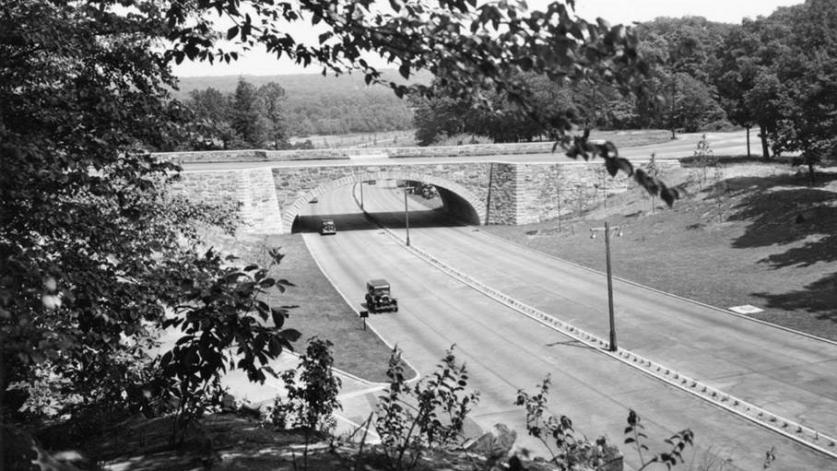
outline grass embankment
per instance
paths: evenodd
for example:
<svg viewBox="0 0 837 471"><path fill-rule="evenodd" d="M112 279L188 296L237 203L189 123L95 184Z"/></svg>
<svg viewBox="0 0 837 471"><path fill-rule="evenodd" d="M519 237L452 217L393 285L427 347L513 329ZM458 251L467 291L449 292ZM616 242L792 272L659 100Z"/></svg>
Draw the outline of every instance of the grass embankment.
<svg viewBox="0 0 837 471"><path fill-rule="evenodd" d="M590 135L590 139L597 140L607 140L613 142L617 148L642 146L667 142L671 141L671 136L670 131L664 130L593 130ZM451 146L477 144L494 144L493 140L487 137L469 134L456 134L454 135L445 137L432 144L431 147L442 146ZM403 146L409 145L404 142Z"/></svg>
<svg viewBox="0 0 837 471"><path fill-rule="evenodd" d="M298 329L304 335L294 348L303 353L307 339L315 336L332 341L334 345L333 356L337 368L370 381L388 381L385 374L391 350L370 330L363 330L362 322L321 272L308 251L300 234L285 235L250 235L234 238L214 235L207 238L216 249L241 257L243 263L258 263L266 267L270 261L268 249L280 247L280 252L285 255L280 264L272 269L270 275L277 279L286 279L295 285L282 293L274 291L267 302L272 306L299 306L292 309L284 327Z"/></svg>
<svg viewBox="0 0 837 471"><path fill-rule="evenodd" d="M610 130L606 131L600 130L593 130L590 135L590 139L597 140L605 140L613 142L616 147L620 149L622 148L635 147L663 143L671 141L671 135L670 131L664 130L632 130L628 131Z"/></svg>
<svg viewBox="0 0 837 471"><path fill-rule="evenodd" d="M605 253L602 239L591 240L589 228L602 226L604 221L623 227L623 237L611 240L613 271L616 276L722 308L748 304L764 309L751 317L837 341L837 173L819 174L817 186L807 186L807 174L797 175L785 164L735 163L731 158L716 177L714 168L707 171L707 181L699 182L704 170L696 168L679 169L661 177L666 183L682 184L688 194L668 210L657 199L657 207L652 215L650 198L639 189L612 196L582 217L522 226L487 226L485 230L527 246L601 271L605 271Z"/></svg>

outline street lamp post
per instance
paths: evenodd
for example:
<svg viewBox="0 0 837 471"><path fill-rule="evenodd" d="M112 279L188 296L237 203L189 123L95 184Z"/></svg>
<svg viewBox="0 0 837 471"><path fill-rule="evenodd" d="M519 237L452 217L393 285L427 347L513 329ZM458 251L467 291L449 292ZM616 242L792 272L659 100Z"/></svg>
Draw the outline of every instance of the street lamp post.
<svg viewBox="0 0 837 471"><path fill-rule="evenodd" d="M605 234L606 260L606 267L608 302L610 334L609 351L616 352L618 348L617 343L615 325L614 307L613 302L612 276L610 246L610 235L611 229L608 222L605 222L604 228L591 228L591 238L596 238L595 231L603 230ZM621 237L622 233L621 227L617 226L612 230L618 231L617 236Z"/></svg>
<svg viewBox="0 0 837 471"><path fill-rule="evenodd" d="M404 200L405 216L406 238L406 246L410 246L409 220L408 202L407 187L405 187L404 192Z"/></svg>
<svg viewBox="0 0 837 471"><path fill-rule="evenodd" d="M361 180L360 183L360 205L362 210L364 210L364 206L363 187L363 180Z"/></svg>

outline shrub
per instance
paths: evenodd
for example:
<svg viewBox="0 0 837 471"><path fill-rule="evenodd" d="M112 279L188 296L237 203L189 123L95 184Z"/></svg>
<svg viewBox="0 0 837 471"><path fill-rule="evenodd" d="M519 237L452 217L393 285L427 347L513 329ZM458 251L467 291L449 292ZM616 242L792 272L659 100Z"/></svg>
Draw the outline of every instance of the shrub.
<svg viewBox="0 0 837 471"><path fill-rule="evenodd" d="M452 346L442 358L435 371L411 387L404 378L404 365L400 358L401 353L396 346L390 358L387 375L390 379L390 385L379 398L376 414L376 426L385 454L393 469L401 469L405 465L409 468L414 467L427 447L449 447L461 439L465 420L468 414L478 402L478 393L466 391L468 379L466 366L457 364Z"/></svg>

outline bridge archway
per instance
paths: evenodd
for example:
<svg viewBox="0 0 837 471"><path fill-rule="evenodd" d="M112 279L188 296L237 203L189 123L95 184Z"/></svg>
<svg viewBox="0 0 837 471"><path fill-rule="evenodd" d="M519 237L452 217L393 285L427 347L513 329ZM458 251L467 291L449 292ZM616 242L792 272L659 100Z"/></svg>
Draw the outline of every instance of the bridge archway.
<svg viewBox="0 0 837 471"><path fill-rule="evenodd" d="M283 210L282 219L282 225L289 233L293 225L294 221L303 209L312 199L317 198L338 188L364 181L377 180L400 180L420 182L433 185L438 189L445 207L452 215L469 224L483 225L486 219L485 210L485 203L470 190L462 185L447 179L416 172L393 170L384 170L375 172L361 172L326 182L306 191Z"/></svg>

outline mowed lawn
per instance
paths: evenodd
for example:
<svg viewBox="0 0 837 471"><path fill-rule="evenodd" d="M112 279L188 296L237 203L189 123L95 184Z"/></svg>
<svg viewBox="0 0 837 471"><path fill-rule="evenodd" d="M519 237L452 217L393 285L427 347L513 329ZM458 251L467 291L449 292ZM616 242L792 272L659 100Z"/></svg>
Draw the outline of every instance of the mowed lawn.
<svg viewBox="0 0 837 471"><path fill-rule="evenodd" d="M671 132L667 130L623 130L619 131L603 130L591 130L590 139L611 141L618 149L670 142L671 140Z"/></svg>
<svg viewBox="0 0 837 471"><path fill-rule="evenodd" d="M294 347L297 352L304 352L308 339L316 336L334 343L333 356L337 368L370 381L387 381L386 372L391 349L370 330L363 330L362 322L323 275L310 255L300 235L296 234L280 235L245 235L234 238L217 235L207 236L207 243L222 251L241 257L241 264L256 263L266 266L271 261L267 251L271 248L279 248L284 257L279 265L271 269L270 276L279 279L286 279L295 285L282 293L273 289L268 302L272 306L299 306L291 309L285 327L298 329L303 335Z"/></svg>
<svg viewBox="0 0 837 471"><path fill-rule="evenodd" d="M749 304L764 310L753 317L832 340L837 340L837 173L822 174L814 186L808 186L806 174L797 175L787 164L750 163L726 164L716 178L713 168L707 181L699 183L700 169L680 169L662 177L667 183L683 184L688 194L670 210L660 202L652 215L650 198L639 189L609 197L606 209L603 203L583 216L560 221L555 220L524 226L486 226L484 230L543 252L601 271L605 271L605 250L603 237L590 238L590 227L601 227L605 221L622 227L623 236L611 238L613 272L615 276L722 308Z"/></svg>

